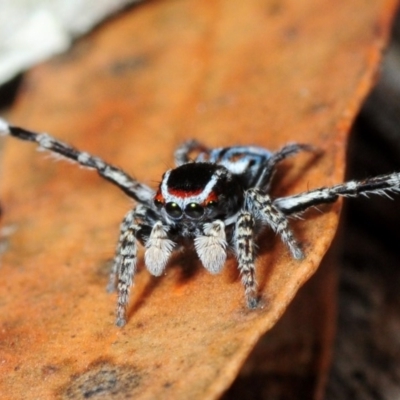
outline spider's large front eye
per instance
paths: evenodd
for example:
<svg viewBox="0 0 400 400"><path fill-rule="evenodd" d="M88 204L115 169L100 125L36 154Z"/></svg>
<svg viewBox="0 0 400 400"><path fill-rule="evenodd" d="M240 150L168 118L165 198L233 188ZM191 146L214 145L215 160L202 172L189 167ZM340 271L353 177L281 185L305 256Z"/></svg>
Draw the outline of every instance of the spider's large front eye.
<svg viewBox="0 0 400 400"><path fill-rule="evenodd" d="M189 217L194 219L198 219L199 218L203 215L204 211L203 207L197 203L189 203L185 208L185 214Z"/></svg>
<svg viewBox="0 0 400 400"><path fill-rule="evenodd" d="M173 202L170 202L165 205L165 209L168 214L173 218L178 218L182 216L182 210L177 203Z"/></svg>

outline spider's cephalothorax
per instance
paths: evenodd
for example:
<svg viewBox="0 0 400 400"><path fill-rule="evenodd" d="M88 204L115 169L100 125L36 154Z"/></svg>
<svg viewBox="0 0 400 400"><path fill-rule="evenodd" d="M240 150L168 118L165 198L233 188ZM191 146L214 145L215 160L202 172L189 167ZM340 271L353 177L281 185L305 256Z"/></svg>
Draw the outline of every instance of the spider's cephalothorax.
<svg viewBox="0 0 400 400"><path fill-rule="evenodd" d="M357 181L351 181L331 187L325 187L282 198L271 198L269 193L271 181L278 162L300 151L313 151L312 146L297 144L286 145L277 152L270 152L260 147L248 146L238 146L210 149L193 140L185 143L175 151L176 168L165 172L156 191L134 179L123 171L99 158L78 150L46 134L36 133L13 126L0 119L0 132L24 140L36 142L41 148L74 161L85 167L94 169L104 178L114 184L139 204L127 213L121 224L118 244L108 287L109 290L118 289L117 319L116 324L122 327L126 322L126 310L137 261L137 242L145 246L145 265L152 275L162 275L172 252L178 247L192 243L199 258L206 269L214 274L220 272L224 265L228 252L233 252L237 259L248 308L255 308L258 303L255 275L255 241L262 229L269 228L279 235L295 259L303 259L303 253L289 226L288 217L297 215L316 205L334 202L339 196L346 197L373 194L384 195L400 191L400 172ZM197 152L193 160L189 157Z"/></svg>
<svg viewBox="0 0 400 400"><path fill-rule="evenodd" d="M200 162L185 164L165 173L154 199L155 205L167 223L179 229L179 235L193 237L201 233L203 223L209 223L217 219L225 221L229 219L239 211L243 203L244 191L240 181L224 167L216 164Z"/></svg>

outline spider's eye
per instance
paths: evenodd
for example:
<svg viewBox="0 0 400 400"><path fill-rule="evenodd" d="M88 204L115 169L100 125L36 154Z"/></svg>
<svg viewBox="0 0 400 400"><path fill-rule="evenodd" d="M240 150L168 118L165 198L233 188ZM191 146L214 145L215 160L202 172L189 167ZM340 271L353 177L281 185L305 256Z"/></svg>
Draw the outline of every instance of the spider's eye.
<svg viewBox="0 0 400 400"><path fill-rule="evenodd" d="M185 208L185 214L189 217L195 219L199 218L203 215L204 211L203 207L197 203L189 203Z"/></svg>
<svg viewBox="0 0 400 400"><path fill-rule="evenodd" d="M182 210L177 203L173 202L170 202L165 205L165 209L168 214L173 218L178 218L182 216Z"/></svg>
<svg viewBox="0 0 400 400"><path fill-rule="evenodd" d="M157 208L161 208L163 206L163 202L162 201L158 199L154 199L154 203Z"/></svg>
<svg viewBox="0 0 400 400"><path fill-rule="evenodd" d="M209 208L212 209L217 207L218 204L217 201L211 200L213 201L209 201L206 205L208 209Z"/></svg>

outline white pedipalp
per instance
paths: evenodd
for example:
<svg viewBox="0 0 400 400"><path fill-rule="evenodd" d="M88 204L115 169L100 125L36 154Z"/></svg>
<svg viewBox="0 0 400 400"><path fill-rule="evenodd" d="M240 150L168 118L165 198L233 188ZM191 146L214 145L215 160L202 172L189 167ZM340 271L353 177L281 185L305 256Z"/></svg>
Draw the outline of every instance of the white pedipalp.
<svg viewBox="0 0 400 400"><path fill-rule="evenodd" d="M166 230L163 226L159 220L153 227L150 235L145 245L146 249L145 254L145 263L148 270L152 275L156 276L160 276L164 271L170 255L174 248L175 244L172 240L168 239L168 235Z"/></svg>
<svg viewBox="0 0 400 400"><path fill-rule="evenodd" d="M226 249L228 244L226 240L225 227L224 222L217 220L204 225L204 235L195 237L194 242L197 254L203 265L210 273L215 274L220 273L226 261L227 255Z"/></svg>

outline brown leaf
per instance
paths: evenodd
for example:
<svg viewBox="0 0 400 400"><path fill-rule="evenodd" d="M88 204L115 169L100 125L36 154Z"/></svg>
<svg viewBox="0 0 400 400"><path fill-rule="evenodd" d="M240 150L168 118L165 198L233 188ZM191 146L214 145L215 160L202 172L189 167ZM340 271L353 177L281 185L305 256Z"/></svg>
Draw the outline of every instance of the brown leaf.
<svg viewBox="0 0 400 400"><path fill-rule="evenodd" d="M305 154L285 164L276 180L275 195L283 195L341 181L344 168L343 161L349 127L373 80L396 4L394 0L320 2L316 0L306 2L177 0L148 2L103 25L95 33L77 43L69 53L31 71L12 114L13 123L49 133L123 167L145 183L156 185L165 169L172 166L172 153L177 144L193 136L211 146L257 144L274 150L291 141L311 143L327 151L318 161ZM302 262L293 261L281 242L268 233L260 240L257 277L266 306L254 312L246 309L234 259L229 261L220 276L210 276L190 254L177 255L162 278L151 277L141 265L132 294L128 325L122 329L114 327L114 298L104 291L120 220L131 204L127 199L92 173L65 163L55 163L36 153L32 146L9 139L4 157L2 186L3 232L13 232L7 240L8 250L3 254L1 274L7 279L0 289L2 323L0 337L0 392L6 398L24 398L28 390L32 398L129 398L216 398L231 384L244 360L262 334L275 324L301 285L314 273L335 232L340 205L323 208L323 213L309 213L305 221L292 223L308 257Z"/></svg>
<svg viewBox="0 0 400 400"><path fill-rule="evenodd" d="M240 373L223 397L224 400L237 399L283 399L287 400L310 399L318 400L325 399L325 387L329 374L336 329L336 299L338 267L336 251L331 248L318 269L312 277L301 289L274 328L262 336L241 369Z"/></svg>

